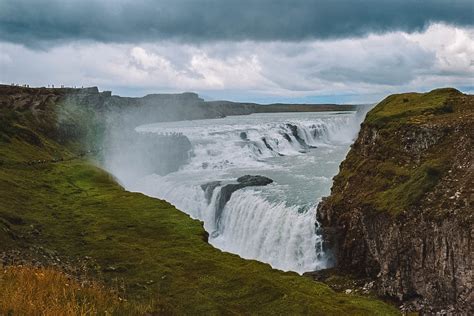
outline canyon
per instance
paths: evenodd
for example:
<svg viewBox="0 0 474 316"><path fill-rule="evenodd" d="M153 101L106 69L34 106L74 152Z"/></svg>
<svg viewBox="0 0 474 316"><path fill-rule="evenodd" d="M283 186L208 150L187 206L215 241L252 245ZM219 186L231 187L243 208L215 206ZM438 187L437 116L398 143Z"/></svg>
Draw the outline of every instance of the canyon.
<svg viewBox="0 0 474 316"><path fill-rule="evenodd" d="M52 258L67 272L79 265L110 286L121 277L131 301L159 297L161 311L211 313L257 311L262 313L363 314L396 314L395 308L378 300L334 291L327 286L296 274L272 269L268 265L217 250L209 244L209 233L204 230L202 222L192 219L165 201L124 190L116 181L123 183L129 174L118 174L115 178L101 169L108 166L136 165L133 175L143 176L152 173L162 176L175 172L192 158L187 154L194 145L186 133L170 131L164 134L146 133L146 125L137 132L134 127L157 122L221 118L230 115L246 115L254 113L354 111L356 106L326 105L261 105L223 101L204 101L195 94L151 95L141 98L122 98L94 88L78 89L55 89L0 86L0 248L2 264L8 265L19 259L49 266ZM373 108L364 119L357 137L335 176L330 195L322 199L312 220L322 238L322 250L328 263L335 271L373 282L375 294L397 302L404 311L472 313L473 250L473 177L474 97L448 88L424 93L408 93L389 96ZM237 130L232 134L238 142L255 145L257 155L264 153L271 159L285 159L290 156L281 144L296 146L295 155L322 148L313 140L326 133L327 124L310 129L313 139L304 137L304 125L284 122L278 125L278 138L251 139L250 133ZM221 201L221 211L237 197L249 198L242 195L240 182L217 183L220 179L205 180L207 187L195 186L208 202L217 186L239 189ZM342 122L345 114L334 115L334 122ZM213 164L201 164L190 167L206 169ZM156 148L172 148L158 154ZM111 162L106 158L111 156L120 158ZM235 304L228 303L237 296ZM272 177L263 183L270 184Z"/></svg>

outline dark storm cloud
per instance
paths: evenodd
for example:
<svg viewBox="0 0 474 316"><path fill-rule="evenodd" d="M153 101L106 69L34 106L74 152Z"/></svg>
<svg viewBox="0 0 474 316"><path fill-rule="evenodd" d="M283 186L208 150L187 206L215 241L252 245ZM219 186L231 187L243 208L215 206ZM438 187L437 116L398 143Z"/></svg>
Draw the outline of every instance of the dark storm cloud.
<svg viewBox="0 0 474 316"><path fill-rule="evenodd" d="M144 0L85 0L81 1L63 0L0 0L0 40L25 44L31 46L39 45L43 42L56 41L91 40L105 42L151 42L162 39L189 40L195 42L204 42L216 40L226 40L233 41L246 40L267 41L272 40L293 41L361 36L370 33L381 33L389 31L420 31L432 22L441 22L462 26L473 25L474 6L472 0L433 0L429 1L415 0L284 0L164 0L160 1Z"/></svg>

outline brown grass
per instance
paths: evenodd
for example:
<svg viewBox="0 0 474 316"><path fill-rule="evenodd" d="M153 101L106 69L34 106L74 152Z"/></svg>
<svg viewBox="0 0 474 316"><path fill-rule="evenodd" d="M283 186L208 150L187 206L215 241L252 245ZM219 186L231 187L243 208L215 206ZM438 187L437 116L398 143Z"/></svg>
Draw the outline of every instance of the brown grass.
<svg viewBox="0 0 474 316"><path fill-rule="evenodd" d="M115 293L96 282L81 283L62 272L52 268L41 268L25 266L11 266L3 268L0 272L0 315L110 315L115 314L142 315L151 309L151 305L137 304L132 304L123 300Z"/></svg>

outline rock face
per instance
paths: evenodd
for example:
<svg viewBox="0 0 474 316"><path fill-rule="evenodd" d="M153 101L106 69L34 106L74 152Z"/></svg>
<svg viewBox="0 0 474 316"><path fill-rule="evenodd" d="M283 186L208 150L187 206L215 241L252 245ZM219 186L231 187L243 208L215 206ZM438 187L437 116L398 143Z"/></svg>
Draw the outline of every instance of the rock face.
<svg viewBox="0 0 474 316"><path fill-rule="evenodd" d="M368 113L357 139L340 168L340 172L334 179L331 195L323 200L318 207L318 216L326 241L325 248L332 253L336 268L375 280L376 291L381 295L397 298L409 309L433 312L444 310L466 314L473 313L474 207L474 95L464 95L453 89L440 89L424 94L406 94L389 96Z"/></svg>
<svg viewBox="0 0 474 316"><path fill-rule="evenodd" d="M214 191L217 187L221 186L221 181L214 181L212 182L211 182L201 185L202 190L204 191L207 202L210 203L210 201L212 197Z"/></svg>
<svg viewBox="0 0 474 316"><path fill-rule="evenodd" d="M216 220L216 223L218 223L225 205L229 201L231 197L232 193L240 189L251 186L264 186L269 184L273 182L273 180L269 178L263 176L255 175L245 175L237 179L237 183L224 185L221 190L216 202L216 212L215 216ZM216 187L222 186L220 181L215 181L202 185L201 187L205 193L206 197L209 202Z"/></svg>

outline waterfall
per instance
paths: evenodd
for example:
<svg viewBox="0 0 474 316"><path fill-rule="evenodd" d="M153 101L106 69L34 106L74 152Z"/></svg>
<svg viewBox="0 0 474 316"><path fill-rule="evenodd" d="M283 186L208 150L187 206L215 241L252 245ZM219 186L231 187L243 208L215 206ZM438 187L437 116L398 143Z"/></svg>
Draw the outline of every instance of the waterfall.
<svg viewBox="0 0 474 316"><path fill-rule="evenodd" d="M249 189L235 193L225 207L222 214L221 223L218 228L218 234L213 234L210 242L216 247L239 255L245 258L254 259L270 263L273 267L283 270L292 270L298 272L312 271L324 268L326 264L321 247L321 236L316 235L315 228L316 207L314 206L307 210L302 211L296 206L287 206L284 202L272 203L259 196L257 192Z"/></svg>
<svg viewBox="0 0 474 316"><path fill-rule="evenodd" d="M322 241L316 220L316 206L321 197L328 194L332 177L337 171L338 164L344 157L358 130L361 118L353 113L338 114L334 113L324 114L319 113L304 116L300 114L273 115L267 114L217 119L152 124L136 128L139 133L154 133L162 136L180 134L188 138L192 146L189 159L178 171L163 175L152 174L123 182L126 188L169 201L179 209L204 222L204 228L210 233L209 242L215 247L244 257L268 263L278 269L300 273L326 268L326 261L321 245ZM274 179L274 183L261 187L245 187L234 192L217 216L217 201L224 185L235 183L237 178L247 174L264 176ZM212 183L211 190L205 190L208 183Z"/></svg>

